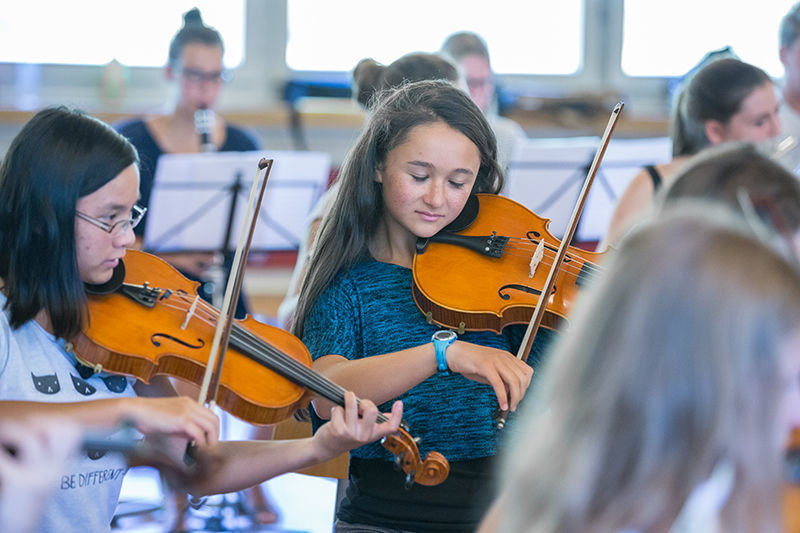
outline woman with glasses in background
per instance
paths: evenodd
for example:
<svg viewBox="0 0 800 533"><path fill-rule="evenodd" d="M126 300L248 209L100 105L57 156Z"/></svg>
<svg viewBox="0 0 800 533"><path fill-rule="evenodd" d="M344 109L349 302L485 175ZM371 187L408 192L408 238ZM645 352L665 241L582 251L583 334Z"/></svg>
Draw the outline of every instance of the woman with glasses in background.
<svg viewBox="0 0 800 533"><path fill-rule="evenodd" d="M173 38L169 48L169 59L166 69L166 78L177 86L177 98L173 110L168 114L130 120L114 126L138 149L141 165L141 206L149 207L155 171L159 157L166 153L198 153L204 151L249 151L261 148L254 136L242 129L226 122L212 111L216 104L228 75L223 66L224 45L218 31L204 24L199 9L195 8L184 14L184 25ZM210 253L167 254L163 257L193 279L204 282L199 291L202 297L210 302L214 289L213 284L209 283L208 274L214 255ZM244 299L240 299L236 315L240 317L247 311ZM135 231L139 241L145 234L144 224Z"/></svg>
<svg viewBox="0 0 800 533"><path fill-rule="evenodd" d="M149 205L157 162L161 155L167 153L197 153L211 151L246 151L257 150L261 147L255 137L243 129L227 122L213 111L229 74L223 66L224 44L218 30L204 24L199 9L193 8L184 15L184 23L170 43L166 76L177 88L177 99L171 113L136 119L115 126L137 148L141 162L141 203L145 208ZM175 266L186 276L201 283L198 292L202 298L219 306L219 300L224 290L222 277L227 278L233 254L222 257L209 253L178 253L162 254L163 258ZM254 520L264 524L276 522L279 518L269 500L261 491L255 489L249 493ZM249 312L246 295L242 292L237 303L236 316L241 319ZM255 429L251 437L262 439L272 438L273 427ZM176 383L181 393L195 395L193 387ZM142 247L145 228L144 224L137 229L138 246ZM194 207L187 207L187 214Z"/></svg>

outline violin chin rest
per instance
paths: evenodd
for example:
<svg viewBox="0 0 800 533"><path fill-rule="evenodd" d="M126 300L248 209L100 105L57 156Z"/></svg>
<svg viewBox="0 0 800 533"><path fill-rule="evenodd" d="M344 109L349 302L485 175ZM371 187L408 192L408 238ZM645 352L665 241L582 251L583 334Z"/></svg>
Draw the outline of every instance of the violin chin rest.
<svg viewBox="0 0 800 533"><path fill-rule="evenodd" d="M84 284L86 292L90 294L100 295L113 293L122 286L124 281L126 272L123 260L120 260L116 267L114 269L111 278L106 283L100 284Z"/></svg>

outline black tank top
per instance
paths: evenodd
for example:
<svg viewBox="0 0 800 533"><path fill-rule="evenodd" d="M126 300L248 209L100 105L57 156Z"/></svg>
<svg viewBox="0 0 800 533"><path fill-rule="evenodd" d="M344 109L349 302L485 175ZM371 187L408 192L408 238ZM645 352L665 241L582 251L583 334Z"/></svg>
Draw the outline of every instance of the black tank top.
<svg viewBox="0 0 800 533"><path fill-rule="evenodd" d="M652 181L653 185L654 192L656 192L660 189L663 179L661 175L654 165L645 165L644 168L648 173Z"/></svg>

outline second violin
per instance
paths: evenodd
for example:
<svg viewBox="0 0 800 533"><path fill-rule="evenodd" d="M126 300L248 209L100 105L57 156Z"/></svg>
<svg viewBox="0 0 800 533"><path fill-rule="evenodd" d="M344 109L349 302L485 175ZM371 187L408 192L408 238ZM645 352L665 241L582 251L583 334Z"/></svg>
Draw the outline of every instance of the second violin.
<svg viewBox="0 0 800 533"><path fill-rule="evenodd" d="M476 194L453 227L430 238L419 241L413 263L414 299L420 309L432 322L461 331L470 330L487 330L499 332L507 325L528 323L538 301L560 242L547 229L550 220L540 217L519 203L499 195ZM547 309L542 325L553 330L567 317L581 286L598 270L603 254L570 247L547 302Z"/></svg>

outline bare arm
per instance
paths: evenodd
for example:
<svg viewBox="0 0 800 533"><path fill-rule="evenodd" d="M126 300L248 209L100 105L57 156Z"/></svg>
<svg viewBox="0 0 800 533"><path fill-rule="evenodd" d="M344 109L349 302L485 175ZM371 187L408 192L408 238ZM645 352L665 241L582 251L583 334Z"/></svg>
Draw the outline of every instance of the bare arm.
<svg viewBox="0 0 800 533"><path fill-rule="evenodd" d="M314 362L314 369L362 398L368 398L378 405L397 397L436 373L435 351L432 342L412 348L387 354L355 360L349 360L338 355L327 355ZM504 350L476 345L462 341L457 341L448 348L446 355L449 369L453 372L460 373L469 379L492 385L501 408L515 410L526 391L532 376L532 368ZM326 418L332 404L325 399L314 399L314 407L320 418Z"/></svg>
<svg viewBox="0 0 800 533"><path fill-rule="evenodd" d="M348 392L345 396L345 408L337 407L332 409L330 422L324 426L312 438L280 441L257 441L221 442L214 456L220 459L208 476L189 487L189 491L196 495L219 493L242 490L276 476L326 461L356 447L372 442L396 431L402 418L402 402L396 402L387 421L376 424L378 410L373 403L365 400L358 405L354 393Z"/></svg>
<svg viewBox="0 0 800 533"><path fill-rule="evenodd" d="M620 198L613 213L607 234L598 246L599 251L605 250L609 245L614 246L631 227L636 222L641 218L643 214L651 205L654 193L652 182L647 172L643 170L634 177Z"/></svg>
<svg viewBox="0 0 800 533"><path fill-rule="evenodd" d="M0 401L0 410L3 419L17 421L40 416L51 416L71 421L85 428L113 428L123 421L131 421L137 429L146 435L151 434L168 435L197 442L203 445L210 445L218 441L218 419L212 412L186 397L177 397L167 389L167 397L154 397L149 394L158 390L158 385L150 386L136 385L137 392L145 395L140 397L119 398L65 403L52 403L21 401Z"/></svg>

